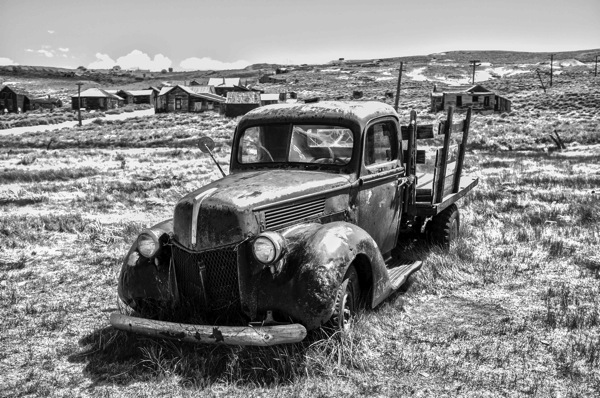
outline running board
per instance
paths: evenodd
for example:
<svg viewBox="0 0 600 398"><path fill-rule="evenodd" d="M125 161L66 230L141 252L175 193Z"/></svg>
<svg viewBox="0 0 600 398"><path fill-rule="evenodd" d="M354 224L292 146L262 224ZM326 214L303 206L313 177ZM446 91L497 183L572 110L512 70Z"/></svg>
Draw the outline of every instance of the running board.
<svg viewBox="0 0 600 398"><path fill-rule="evenodd" d="M421 268L422 261L416 261L413 263L405 263L398 261L391 264L388 268L388 274L390 279L390 283L393 290L396 290L402 286L406 281L411 274Z"/></svg>

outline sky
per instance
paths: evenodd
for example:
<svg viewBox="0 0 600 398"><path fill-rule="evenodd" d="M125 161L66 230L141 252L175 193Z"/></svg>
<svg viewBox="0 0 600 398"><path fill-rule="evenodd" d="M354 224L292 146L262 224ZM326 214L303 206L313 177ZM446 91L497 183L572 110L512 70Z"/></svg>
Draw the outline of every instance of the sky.
<svg viewBox="0 0 600 398"><path fill-rule="evenodd" d="M172 68L176 71L234 69L257 63L300 64L319 64L339 59L366 59L429 54L457 50L492 50L554 52L600 48L600 0L410 0L254 0L100 0L0 0L0 65L30 65L75 68L79 67L107 69L117 65L124 69L149 69L155 71Z"/></svg>

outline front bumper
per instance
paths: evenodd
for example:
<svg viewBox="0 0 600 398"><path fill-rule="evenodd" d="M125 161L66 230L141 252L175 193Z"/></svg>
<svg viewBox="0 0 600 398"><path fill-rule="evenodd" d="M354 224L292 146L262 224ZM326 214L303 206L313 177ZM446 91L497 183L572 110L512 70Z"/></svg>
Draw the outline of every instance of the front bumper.
<svg viewBox="0 0 600 398"><path fill-rule="evenodd" d="M239 345L268 346L300 342L306 337L306 328L300 324L292 324L254 327L250 326L223 326L197 325L160 321L152 320L130 316L119 313L111 313L110 322L113 327L123 330L155 337L174 339L193 343Z"/></svg>

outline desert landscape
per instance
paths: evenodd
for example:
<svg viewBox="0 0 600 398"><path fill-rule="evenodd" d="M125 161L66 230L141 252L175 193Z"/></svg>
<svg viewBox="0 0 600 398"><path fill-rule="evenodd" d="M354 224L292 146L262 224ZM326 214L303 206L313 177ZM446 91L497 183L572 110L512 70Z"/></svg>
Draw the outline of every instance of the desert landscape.
<svg viewBox="0 0 600 398"><path fill-rule="evenodd" d="M593 58L600 50L554 53L553 85L549 88L550 54L501 51L457 51L402 58L333 61L322 65L255 64L241 70L161 73L145 79L90 70L76 72L55 68L0 66L0 83L20 87L34 94L58 96L67 109L19 115L0 115L0 317L0 397L47 396L51 397L262 396L431 396L440 397L529 396L592 397L600 394L600 76L595 76ZM41 131L11 130L17 118L28 119L19 126L46 125L76 119L69 100L77 91L76 82L92 87L141 89L167 80L186 81L220 76L245 78L250 86L267 92L294 91L300 99L379 101L393 104L400 62L404 63L398 113L406 123L412 109L424 124L441 119L445 114L430 112L430 94L434 85L452 86L471 82L470 59L481 60L474 81L512 100L511 112L473 115L464 172L479 178L479 186L461 202L460 240L447 251L404 242L406 257L423 261L423 266L402 290L374 310L360 312L351 330L342 336L315 331L299 344L268 347L204 346L152 339L117 331L108 325L108 314L116 310L117 276L131 243L142 229L173 216L173 205L185 194L220 177L219 169L195 146L199 135L209 135L216 143L214 154L227 173L232 137L238 118L227 118L216 112L147 114L110 120L100 113L86 113L87 125ZM286 83L257 83L261 73L285 67ZM428 153L426 168L434 162Z"/></svg>

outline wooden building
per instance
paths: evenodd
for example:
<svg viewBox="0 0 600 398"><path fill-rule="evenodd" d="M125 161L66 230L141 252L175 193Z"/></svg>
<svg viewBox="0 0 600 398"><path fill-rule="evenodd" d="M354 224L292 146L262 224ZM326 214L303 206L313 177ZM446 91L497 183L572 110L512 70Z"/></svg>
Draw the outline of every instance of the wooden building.
<svg viewBox="0 0 600 398"><path fill-rule="evenodd" d="M155 98L154 97L154 92L151 88L146 90L120 90L115 94L124 99L124 104L147 104L154 105Z"/></svg>
<svg viewBox="0 0 600 398"><path fill-rule="evenodd" d="M451 86L444 89L440 89L435 85L431 95L431 112L447 111L449 106L453 106L457 109L465 109L470 107L475 111L511 112L511 101L504 97L495 93L480 85L472 86Z"/></svg>
<svg viewBox="0 0 600 398"><path fill-rule="evenodd" d="M24 112L28 111L32 109L31 104L32 95L24 90L13 87L5 86L0 90L0 112L6 110L11 113Z"/></svg>
<svg viewBox="0 0 600 398"><path fill-rule="evenodd" d="M225 98L214 93L214 88L205 86L178 86L172 87L163 87L159 93L155 107L156 112L193 112L216 111L220 111L221 104L225 103Z"/></svg>
<svg viewBox="0 0 600 398"><path fill-rule="evenodd" d="M96 88L90 88L80 93L81 103L81 108L89 110L108 110L124 106L124 100L117 95L102 89ZM79 108L78 101L78 96L77 94L71 97L72 103L72 109L76 110Z"/></svg>
<svg viewBox="0 0 600 398"><path fill-rule="evenodd" d="M258 92L251 91L247 92L231 92L227 93L227 98L224 107L224 114L228 117L234 117L246 114L247 112L260 106L261 104L261 98Z"/></svg>
<svg viewBox="0 0 600 398"><path fill-rule="evenodd" d="M210 78L208 82L208 86L213 86L217 95L220 95L226 97L228 92L240 92L251 91L250 89L242 85L240 78Z"/></svg>

